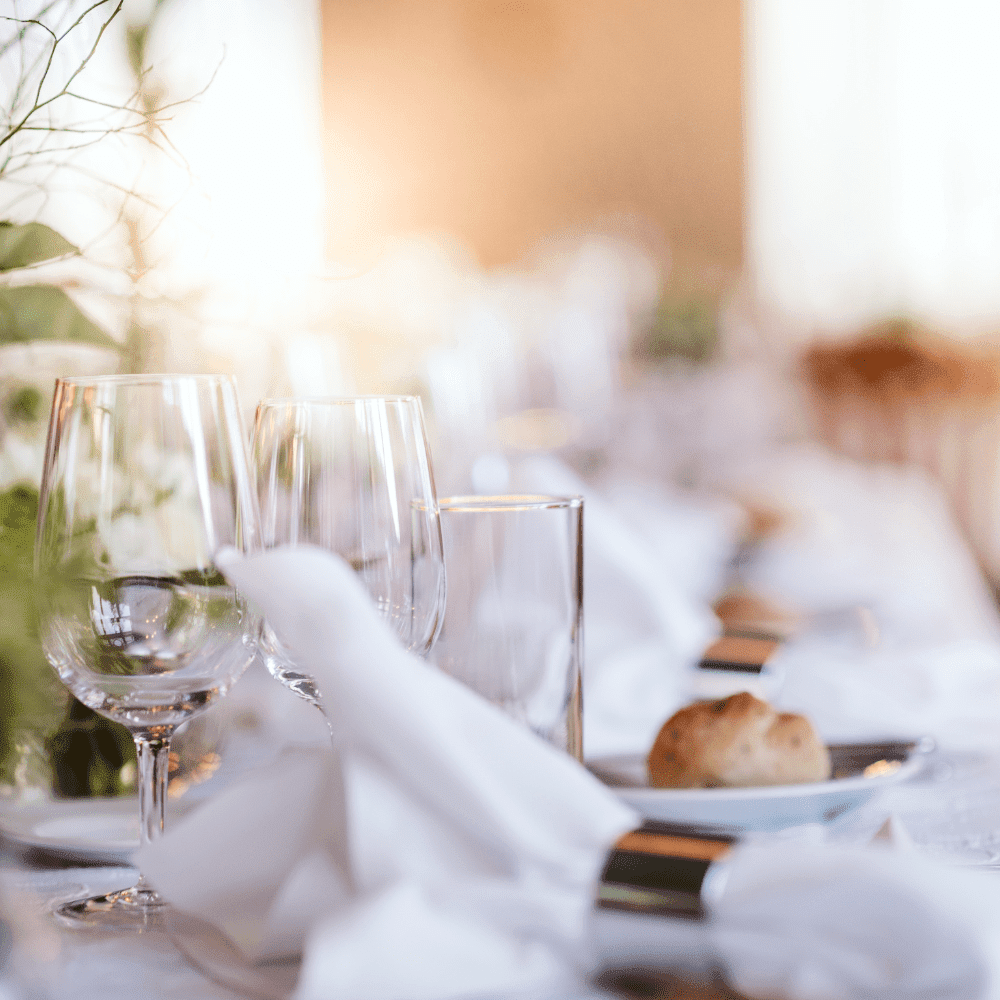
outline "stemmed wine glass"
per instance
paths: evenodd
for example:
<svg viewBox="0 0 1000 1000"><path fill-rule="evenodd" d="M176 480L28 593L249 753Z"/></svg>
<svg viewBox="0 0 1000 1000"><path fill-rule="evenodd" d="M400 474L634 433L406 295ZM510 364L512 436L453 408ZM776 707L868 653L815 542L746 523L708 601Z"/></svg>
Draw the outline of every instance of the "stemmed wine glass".
<svg viewBox="0 0 1000 1000"><path fill-rule="evenodd" d="M368 589L382 615L392 625L406 648L425 656L440 631L444 611L445 581L441 528L420 400L415 397L370 396L366 397L263 400L257 408L251 450L260 507L263 546L312 543L338 553L352 565ZM297 669L294 659L265 625L262 649L268 669L278 680L322 710L320 694L313 678Z"/></svg>
<svg viewBox="0 0 1000 1000"><path fill-rule="evenodd" d="M256 655L261 620L247 608L216 567L215 554L225 545L248 551L257 545L257 516L235 386L228 376L140 376L57 379L40 495L35 565L43 649L64 683L86 706L128 727L136 743L139 769L140 844L145 844L162 833L170 741L174 730L224 696ZM110 895L68 902L57 911L64 919L101 926L146 926L165 903L141 875L135 886Z"/></svg>

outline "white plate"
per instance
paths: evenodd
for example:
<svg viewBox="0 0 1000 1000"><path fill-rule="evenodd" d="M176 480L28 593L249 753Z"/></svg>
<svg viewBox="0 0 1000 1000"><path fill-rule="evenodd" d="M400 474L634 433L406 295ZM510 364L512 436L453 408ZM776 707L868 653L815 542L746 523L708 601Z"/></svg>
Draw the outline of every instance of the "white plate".
<svg viewBox="0 0 1000 1000"><path fill-rule="evenodd" d="M4 836L22 845L54 852L68 859L114 863L127 862L130 854L138 847L139 835L138 802L136 797L60 799L43 798L35 801L0 800L0 829ZM175 814L183 809L179 803L168 803L168 812Z"/></svg>
<svg viewBox="0 0 1000 1000"><path fill-rule="evenodd" d="M912 777L922 768L925 754L934 747L931 740L830 745L835 777L827 781L815 783L744 788L676 789L652 788L648 786L644 755L624 755L590 760L586 764L594 774L611 787L624 801L649 819L728 831L772 831L807 823L828 822L871 799L879 790Z"/></svg>

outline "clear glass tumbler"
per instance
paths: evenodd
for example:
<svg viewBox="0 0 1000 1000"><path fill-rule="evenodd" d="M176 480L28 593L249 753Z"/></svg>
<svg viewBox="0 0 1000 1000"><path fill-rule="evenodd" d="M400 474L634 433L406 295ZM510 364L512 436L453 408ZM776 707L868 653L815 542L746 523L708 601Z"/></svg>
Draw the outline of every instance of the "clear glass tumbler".
<svg viewBox="0 0 1000 1000"><path fill-rule="evenodd" d="M449 595L443 626L430 657L441 669L467 685L547 741L582 760L582 525L583 501L581 497L514 495L449 497L439 501Z"/></svg>

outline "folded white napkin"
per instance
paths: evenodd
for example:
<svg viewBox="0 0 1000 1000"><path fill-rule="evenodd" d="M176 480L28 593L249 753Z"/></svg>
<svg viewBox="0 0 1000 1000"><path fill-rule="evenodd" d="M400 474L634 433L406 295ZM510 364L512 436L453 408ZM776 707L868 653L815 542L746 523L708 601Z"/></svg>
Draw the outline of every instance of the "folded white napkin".
<svg viewBox="0 0 1000 1000"><path fill-rule="evenodd" d="M751 996L789 997L801 1000L965 1000L996 996L1000 983L1000 883L992 875L944 867L910 853L881 848L835 848L805 845L745 845L738 850L710 932L712 944L727 966L733 986Z"/></svg>
<svg viewBox="0 0 1000 1000"><path fill-rule="evenodd" d="M297 997L416 998L515 992L555 982L586 963L582 942L596 882L610 844L638 819L577 763L534 736L457 682L403 650L346 564L321 549L277 549L245 560L233 554L219 561L228 577L264 614L301 669L317 680L339 744L339 753L307 748L291 749L266 770L215 798L138 855L138 863L170 902L222 929L251 956L264 958L293 952L306 943Z"/></svg>
<svg viewBox="0 0 1000 1000"><path fill-rule="evenodd" d="M979 1000L1000 996L1000 883L993 875L947 868L909 851L895 851L890 846L847 848L784 841L742 844L732 853L726 883L708 922L695 924L604 911L594 914L594 949L601 966L658 967L670 956L674 964L701 970L721 961L731 985L749 997L821 1000Z"/></svg>

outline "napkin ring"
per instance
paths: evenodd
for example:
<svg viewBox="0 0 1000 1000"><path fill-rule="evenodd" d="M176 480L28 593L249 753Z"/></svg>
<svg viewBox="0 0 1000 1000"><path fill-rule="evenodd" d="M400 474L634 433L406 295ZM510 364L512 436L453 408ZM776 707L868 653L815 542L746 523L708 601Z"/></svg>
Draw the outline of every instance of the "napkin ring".
<svg viewBox="0 0 1000 1000"><path fill-rule="evenodd" d="M615 843L603 870L597 897L599 907L696 919L703 918L721 893L727 872L725 861L736 838L712 832L705 832L648 820L643 826L626 834Z"/></svg>

